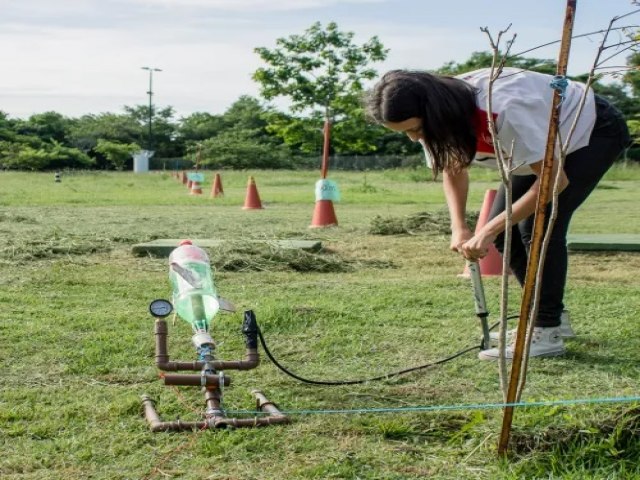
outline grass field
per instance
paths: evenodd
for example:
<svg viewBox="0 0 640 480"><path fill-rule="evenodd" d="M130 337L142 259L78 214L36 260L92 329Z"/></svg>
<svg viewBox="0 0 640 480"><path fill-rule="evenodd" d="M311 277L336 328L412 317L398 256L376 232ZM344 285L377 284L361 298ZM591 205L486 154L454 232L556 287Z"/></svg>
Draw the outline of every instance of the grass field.
<svg viewBox="0 0 640 480"><path fill-rule="evenodd" d="M376 220L401 220L423 211L443 219L443 193L422 171L392 170L376 172L337 172L333 177L341 187L343 200L336 205L338 228L310 229L317 172L222 172L224 199L210 199L211 173L202 196L191 196L169 173L66 172L58 185L51 174L0 172L0 419L0 479L411 479L426 478L449 479L640 479L640 402L572 404L572 400L640 396L639 259L638 253L571 253L567 302L578 337L568 343L566 357L531 360L524 402L567 400L565 405L516 408L509 459L500 459L495 452L503 411L493 408L375 413L364 410L500 403L497 365L479 361L474 351L438 367L383 381L352 386L320 387L303 384L281 373L265 356L258 370L228 373L234 383L224 391L227 410L252 410L251 388L259 388L284 411L292 411L293 424L260 429L210 430L194 433L151 433L142 415L140 395L150 394L164 419L195 420L202 409L201 394L196 387L169 388L161 384L154 363L153 320L146 311L152 298L170 298L167 259L131 255L132 245L158 238L219 238L225 246L211 254L219 294L235 303L238 313L216 316L212 332L220 359L237 360L245 354L240 329L243 309L253 309L273 354L300 376L321 380L366 378L434 361L480 342L469 281L458 276L465 264L448 250L443 227L418 229L410 234L382 235L371 233ZM571 233L640 233L640 168L617 166L575 216ZM248 240L320 239L326 249L316 255L281 251ZM173 359L193 360L189 326L180 320L170 328L170 348ZM475 171L469 205L479 210L485 190L496 186L496 178L484 171ZM241 210L248 176L254 174L265 210ZM499 278L484 279L492 319L497 319ZM519 290L513 282L510 311L518 312Z"/></svg>

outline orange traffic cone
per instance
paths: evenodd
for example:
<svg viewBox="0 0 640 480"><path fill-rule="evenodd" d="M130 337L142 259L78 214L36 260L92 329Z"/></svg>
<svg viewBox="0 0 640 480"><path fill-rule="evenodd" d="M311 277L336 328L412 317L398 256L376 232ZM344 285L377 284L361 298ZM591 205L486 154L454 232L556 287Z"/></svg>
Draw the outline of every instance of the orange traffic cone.
<svg viewBox="0 0 640 480"><path fill-rule="evenodd" d="M250 176L248 180L247 189L243 209L263 209L261 202L253 176Z"/></svg>
<svg viewBox="0 0 640 480"><path fill-rule="evenodd" d="M182 173L181 180L183 184L187 184L188 181L187 176L185 171L182 171Z"/></svg>
<svg viewBox="0 0 640 480"><path fill-rule="evenodd" d="M488 249L488 254L483 258L479 260L480 273L484 276L498 276L502 275L502 257L494 245L492 243ZM490 211L497 193L497 190L491 189L486 191L481 211L475 229L475 233L478 233L483 226L488 222ZM470 276L467 265L465 268L461 276L466 277Z"/></svg>
<svg viewBox="0 0 640 480"><path fill-rule="evenodd" d="M320 228L333 226L337 226L338 224L332 200L316 200L315 206L311 224L308 228Z"/></svg>
<svg viewBox="0 0 640 480"><path fill-rule="evenodd" d="M216 172L215 176L211 191L211 198L214 198L219 197L224 195L220 174Z"/></svg>
<svg viewBox="0 0 640 480"><path fill-rule="evenodd" d="M190 195L201 195L202 193L202 189L199 181L190 181L191 184L190 189Z"/></svg>

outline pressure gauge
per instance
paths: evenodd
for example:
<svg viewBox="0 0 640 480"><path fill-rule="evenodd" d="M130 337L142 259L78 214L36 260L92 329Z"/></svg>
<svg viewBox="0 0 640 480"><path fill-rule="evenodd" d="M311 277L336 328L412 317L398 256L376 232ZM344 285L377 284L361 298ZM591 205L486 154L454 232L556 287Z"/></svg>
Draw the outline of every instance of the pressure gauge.
<svg viewBox="0 0 640 480"><path fill-rule="evenodd" d="M155 317L160 318L164 318L171 314L173 310L173 307L170 301L163 299L156 299L151 302L149 306L149 310L151 314Z"/></svg>

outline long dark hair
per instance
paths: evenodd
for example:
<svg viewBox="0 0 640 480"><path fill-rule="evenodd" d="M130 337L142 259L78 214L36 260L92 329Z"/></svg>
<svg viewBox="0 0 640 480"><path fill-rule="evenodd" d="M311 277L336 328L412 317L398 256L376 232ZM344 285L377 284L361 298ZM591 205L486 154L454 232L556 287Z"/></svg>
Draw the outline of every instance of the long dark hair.
<svg viewBox="0 0 640 480"><path fill-rule="evenodd" d="M374 87L368 96L366 106L369 117L378 123L399 122L415 117L421 118L425 145L432 158L434 176L445 169L456 172L468 166L475 155L476 147L476 136L474 122L474 116L476 108L475 89L461 80L446 76L441 76L419 71L393 70L385 74Z"/></svg>

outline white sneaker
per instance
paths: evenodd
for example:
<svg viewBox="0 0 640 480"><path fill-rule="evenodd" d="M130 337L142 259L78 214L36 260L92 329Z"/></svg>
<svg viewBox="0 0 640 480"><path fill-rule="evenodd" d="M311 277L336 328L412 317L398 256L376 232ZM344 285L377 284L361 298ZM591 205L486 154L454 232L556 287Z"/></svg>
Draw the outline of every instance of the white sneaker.
<svg viewBox="0 0 640 480"><path fill-rule="evenodd" d="M566 352L561 334L560 327L542 328L538 327L534 327L532 335L531 344L529 354L530 357L545 357L562 355ZM481 360L496 360L500 357L498 348L492 348L486 350L480 351L478 355ZM511 343L505 348L505 359L512 359L515 341L516 336L512 336Z"/></svg>
<svg viewBox="0 0 640 480"><path fill-rule="evenodd" d="M577 337L574 332L570 323L570 316L568 310L563 310L561 317L561 323L559 327L560 329L560 333L563 339L569 339ZM507 330L507 341L514 337L517 331L517 328ZM489 335L491 340L498 341L499 337L499 331L491 331Z"/></svg>

